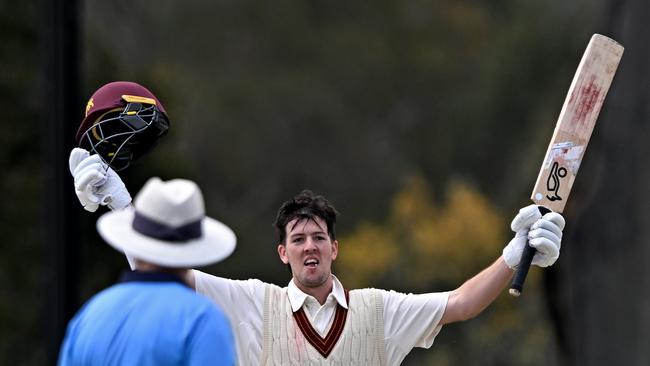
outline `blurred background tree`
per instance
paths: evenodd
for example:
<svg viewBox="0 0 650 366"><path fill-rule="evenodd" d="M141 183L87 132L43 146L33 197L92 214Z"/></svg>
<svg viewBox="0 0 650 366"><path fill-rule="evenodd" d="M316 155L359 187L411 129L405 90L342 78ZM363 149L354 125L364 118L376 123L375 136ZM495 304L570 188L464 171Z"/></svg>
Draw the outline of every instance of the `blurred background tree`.
<svg viewBox="0 0 650 366"><path fill-rule="evenodd" d="M256 278L283 285L290 279L277 257L275 234L271 225L278 205L305 187L327 196L342 213L338 229L342 251L334 269L348 287L371 286L409 292L448 291L497 258L511 236L507 224L527 199L575 68L592 32L611 35L629 48L604 109L574 195L565 214L568 221L562 256L553 271L532 271L524 297L516 301L504 295L476 320L445 327L430 350L415 350L404 364L469 365L608 365L624 359L630 365L650 363L642 343L648 328L647 290L634 291L633 306L619 294L621 284L644 283L646 250L641 252L647 219L641 204L647 179L643 176L647 122L647 30L642 16L649 9L640 1L499 1L487 2L435 0L334 3L323 1L117 1L80 1L80 106L98 86L113 80L133 80L148 86L163 102L171 118L172 128L155 152L124 173L126 184L135 193L149 176L194 178L204 190L208 213L230 225L238 233L239 245L233 257L205 271L232 278ZM43 36L52 31L41 27L43 2L0 2L0 101L4 115L1 128L3 177L0 224L5 234L0 255L0 364L51 364L46 355L47 287L51 287L42 217L61 212L43 212L43 200L50 194L43 171L47 153L39 146L48 103L42 99ZM81 253L78 304L115 281L127 264L122 257L100 241L93 228L96 217L77 208ZM625 248L615 257L616 271L602 271L610 247ZM621 205L617 199L631 183L634 188ZM614 185L607 168L626 178ZM595 195L609 198L595 206ZM594 291L594 283L603 284L602 291Z"/></svg>

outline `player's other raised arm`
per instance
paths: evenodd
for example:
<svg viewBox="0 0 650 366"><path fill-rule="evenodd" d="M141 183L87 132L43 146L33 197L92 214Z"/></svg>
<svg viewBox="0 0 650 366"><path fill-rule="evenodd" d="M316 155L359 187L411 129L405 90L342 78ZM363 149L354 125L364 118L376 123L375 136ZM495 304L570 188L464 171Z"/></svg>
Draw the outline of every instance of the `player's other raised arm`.
<svg viewBox="0 0 650 366"><path fill-rule="evenodd" d="M492 303L508 284L513 275L513 271L519 263L525 246L530 243L537 251L531 264L543 267L551 266L558 259L561 244L562 232L565 222L563 218L559 213L551 212L543 216L536 205L531 205L521 209L512 222L511 228L516 234L506 246L501 256L495 262L451 292L440 324L444 324L471 319L481 313L488 305Z"/></svg>

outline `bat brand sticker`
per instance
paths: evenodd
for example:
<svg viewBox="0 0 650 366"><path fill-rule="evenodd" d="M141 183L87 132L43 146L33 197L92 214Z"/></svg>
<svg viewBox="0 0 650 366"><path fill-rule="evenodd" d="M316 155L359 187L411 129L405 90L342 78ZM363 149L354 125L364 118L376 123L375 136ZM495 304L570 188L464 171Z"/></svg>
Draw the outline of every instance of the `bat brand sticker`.
<svg viewBox="0 0 650 366"><path fill-rule="evenodd" d="M562 198L558 193L560 189L561 184L560 183L561 178L566 177L567 173L567 169L559 166L558 162L554 162L551 168L551 170L547 179L547 190L553 192L553 196L546 195L550 201L555 201L562 200Z"/></svg>

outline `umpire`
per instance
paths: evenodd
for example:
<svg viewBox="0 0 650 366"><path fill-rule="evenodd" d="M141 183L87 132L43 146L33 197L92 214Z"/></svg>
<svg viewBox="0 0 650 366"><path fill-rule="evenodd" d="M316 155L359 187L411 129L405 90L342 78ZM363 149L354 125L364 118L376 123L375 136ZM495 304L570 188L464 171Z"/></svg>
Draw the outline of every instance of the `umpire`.
<svg viewBox="0 0 650 366"><path fill-rule="evenodd" d="M89 300L70 322L60 352L58 365L234 365L236 359L232 333L228 320L215 304L193 291L186 283L188 268L203 266L220 261L230 255L234 249L236 240L234 233L221 222L205 216L203 198L197 185L191 181L179 179L164 182L157 178L151 178L136 197L134 207L105 213L97 222L98 230L104 240L120 252L128 252L135 260L136 271L123 274L121 282L102 291Z"/></svg>

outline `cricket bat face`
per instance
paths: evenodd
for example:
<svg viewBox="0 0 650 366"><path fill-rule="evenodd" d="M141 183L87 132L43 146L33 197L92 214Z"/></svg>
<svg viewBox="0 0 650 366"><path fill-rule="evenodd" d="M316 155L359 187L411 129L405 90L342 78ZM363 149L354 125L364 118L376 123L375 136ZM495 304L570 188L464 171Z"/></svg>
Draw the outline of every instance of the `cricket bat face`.
<svg viewBox="0 0 650 366"><path fill-rule="evenodd" d="M548 208L558 213L563 211L599 113L623 53L623 47L614 40L598 34L593 34L576 72L563 106L553 135L531 196L534 203Z"/></svg>

